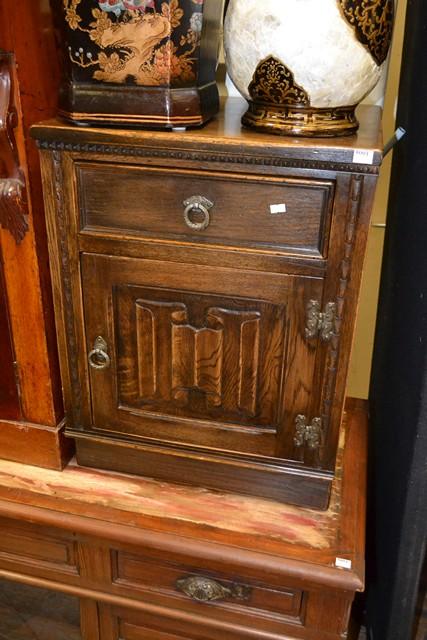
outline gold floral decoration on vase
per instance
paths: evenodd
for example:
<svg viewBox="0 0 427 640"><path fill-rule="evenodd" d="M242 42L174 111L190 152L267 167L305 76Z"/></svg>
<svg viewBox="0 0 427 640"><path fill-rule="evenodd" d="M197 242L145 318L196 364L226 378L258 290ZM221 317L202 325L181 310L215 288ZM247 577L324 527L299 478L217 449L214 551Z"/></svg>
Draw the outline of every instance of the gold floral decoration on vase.
<svg viewBox="0 0 427 640"><path fill-rule="evenodd" d="M82 68L93 67L92 79L108 83L123 83L130 82L138 85L153 86L195 81L195 72L194 67L197 60L195 53L200 44L203 16L200 11L195 11L191 14L189 27L185 35L181 35L179 46L172 41L171 37L174 30L181 26L184 12L180 5L180 0L173 0L161 3L161 11L156 11L154 0L98 0L99 7L91 10L92 21L85 27L78 8L86 0L63 0L66 22L71 30L86 33L98 50L96 54L69 46L69 56L72 63ZM203 4L203 0L192 0L193 4L199 7Z"/></svg>
<svg viewBox="0 0 427 640"><path fill-rule="evenodd" d="M310 102L309 97L303 88L296 83L292 71L281 62L272 56L271 56L260 62L255 71L252 81L249 86L249 93L253 101L259 103L282 105L294 105L309 106Z"/></svg>
<svg viewBox="0 0 427 640"><path fill-rule="evenodd" d="M357 39L368 49L376 62L380 66L386 59L391 42L394 16L394 0L338 0L342 13L347 20L354 28Z"/></svg>

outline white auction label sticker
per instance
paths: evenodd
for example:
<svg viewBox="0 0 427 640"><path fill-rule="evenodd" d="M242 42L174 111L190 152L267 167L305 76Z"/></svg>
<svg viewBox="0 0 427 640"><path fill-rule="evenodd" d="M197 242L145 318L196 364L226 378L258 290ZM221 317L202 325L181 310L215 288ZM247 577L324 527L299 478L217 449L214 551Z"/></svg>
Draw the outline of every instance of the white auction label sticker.
<svg viewBox="0 0 427 640"><path fill-rule="evenodd" d="M351 569L352 567L352 561L348 559L343 558L339 558L337 557L335 561L335 566L340 568L347 569Z"/></svg>
<svg viewBox="0 0 427 640"><path fill-rule="evenodd" d="M374 158L374 150L355 149L353 153L353 158L352 162L359 164L368 164L372 165Z"/></svg>
<svg viewBox="0 0 427 640"><path fill-rule="evenodd" d="M270 205L270 213L274 215L277 214L285 213L287 212L287 208L285 203L280 203L282 204L274 204Z"/></svg>

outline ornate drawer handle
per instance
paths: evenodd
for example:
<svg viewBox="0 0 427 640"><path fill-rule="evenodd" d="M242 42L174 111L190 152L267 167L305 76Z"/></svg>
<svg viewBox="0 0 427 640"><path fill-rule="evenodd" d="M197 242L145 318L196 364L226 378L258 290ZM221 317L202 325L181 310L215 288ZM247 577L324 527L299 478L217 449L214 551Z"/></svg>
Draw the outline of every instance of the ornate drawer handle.
<svg viewBox="0 0 427 640"><path fill-rule="evenodd" d="M98 336L95 341L93 350L89 352L88 358L90 366L95 369L104 369L110 366L110 358L107 352L108 345L104 339L100 336Z"/></svg>
<svg viewBox="0 0 427 640"><path fill-rule="evenodd" d="M190 229L197 231L201 231L207 228L210 223L210 215L209 210L215 205L213 203L203 196L192 196L183 202L185 207L184 214L184 218L185 222ZM200 222L196 222L190 218L192 213L200 214L204 217Z"/></svg>
<svg viewBox="0 0 427 640"><path fill-rule="evenodd" d="M229 588L212 579L205 577L194 576L177 580L176 585L177 589L198 602L209 602L231 598L246 600L250 598L251 590L248 586L234 584Z"/></svg>

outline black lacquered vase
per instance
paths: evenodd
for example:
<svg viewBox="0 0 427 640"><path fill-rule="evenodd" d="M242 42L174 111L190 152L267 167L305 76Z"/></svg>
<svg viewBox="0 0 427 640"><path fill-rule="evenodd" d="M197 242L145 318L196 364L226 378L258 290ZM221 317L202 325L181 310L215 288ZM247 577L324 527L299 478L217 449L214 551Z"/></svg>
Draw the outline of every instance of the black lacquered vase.
<svg viewBox="0 0 427 640"><path fill-rule="evenodd" d="M219 108L219 100L215 77L219 39L223 10L223 0L51 0L61 48L64 55L64 79L60 93L60 114L67 119L82 124L92 124L162 128L199 126L216 114Z"/></svg>

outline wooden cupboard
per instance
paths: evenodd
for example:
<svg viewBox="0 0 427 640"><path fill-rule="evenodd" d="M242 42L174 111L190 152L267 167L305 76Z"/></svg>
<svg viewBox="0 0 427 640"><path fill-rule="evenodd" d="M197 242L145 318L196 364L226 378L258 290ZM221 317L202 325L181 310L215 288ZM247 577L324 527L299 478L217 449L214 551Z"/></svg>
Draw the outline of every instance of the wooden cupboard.
<svg viewBox="0 0 427 640"><path fill-rule="evenodd" d="M230 98L221 117L199 131L161 132L77 128L54 120L33 129L41 151L57 321L69 435L75 437L79 463L268 497L326 509L334 470L359 284L373 195L381 157L378 108L360 108L361 128L358 137L314 142L279 138L241 131L242 100Z"/></svg>

